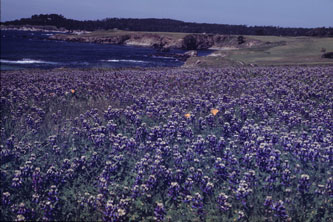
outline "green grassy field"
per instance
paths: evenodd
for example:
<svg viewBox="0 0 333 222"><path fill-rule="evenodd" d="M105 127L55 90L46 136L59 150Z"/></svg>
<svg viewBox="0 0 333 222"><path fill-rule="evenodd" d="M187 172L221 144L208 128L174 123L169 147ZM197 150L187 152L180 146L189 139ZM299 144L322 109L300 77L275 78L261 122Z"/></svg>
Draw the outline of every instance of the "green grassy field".
<svg viewBox="0 0 333 222"><path fill-rule="evenodd" d="M298 37L288 37L266 36L247 36L244 38L259 40L265 42L270 43L268 47L262 46L255 48L249 48L229 50L221 50L214 53L215 56L209 56L205 58L200 58L201 62L198 64L201 66L219 66L225 64L236 65L234 64L242 65L246 64L269 65L281 65L304 64L310 65L315 64L333 64L333 60L329 59L321 58L323 53L321 49L325 49L327 53L333 51L333 38ZM189 61L189 63L194 62L195 58Z"/></svg>
<svg viewBox="0 0 333 222"><path fill-rule="evenodd" d="M275 47L269 48L264 48L260 50L247 49L232 53L229 58L247 63L264 64L272 64L270 63L279 64L324 64L328 63L332 64L333 61L329 59L325 59L321 58L323 47L327 51L333 51L333 38L322 38L300 37L286 37L256 36L252 36L248 38L252 38L257 39L262 41L279 42L285 43Z"/></svg>

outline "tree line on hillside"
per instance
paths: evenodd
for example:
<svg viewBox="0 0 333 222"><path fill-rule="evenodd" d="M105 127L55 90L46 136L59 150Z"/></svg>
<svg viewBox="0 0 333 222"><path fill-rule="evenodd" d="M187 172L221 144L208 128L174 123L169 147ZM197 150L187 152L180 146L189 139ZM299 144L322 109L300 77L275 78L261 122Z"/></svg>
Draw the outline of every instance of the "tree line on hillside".
<svg viewBox="0 0 333 222"><path fill-rule="evenodd" d="M147 19L117 18L108 18L101 20L89 20L81 21L72 19L68 19L61 15L55 14L42 14L38 15L34 15L30 18L24 18L17 20L0 23L3 25L34 25L38 26L42 25L55 26L58 28L64 28L68 30L80 30L93 31L103 29L116 29L132 31L144 31L167 32L201 33L227 34L236 35L262 35L285 36L314 36L323 37L328 36L333 37L333 27L325 28L327 27L311 28L287 28L271 26L255 26L237 25L217 24L197 23L185 22L177 20L167 19L155 19L151 18Z"/></svg>

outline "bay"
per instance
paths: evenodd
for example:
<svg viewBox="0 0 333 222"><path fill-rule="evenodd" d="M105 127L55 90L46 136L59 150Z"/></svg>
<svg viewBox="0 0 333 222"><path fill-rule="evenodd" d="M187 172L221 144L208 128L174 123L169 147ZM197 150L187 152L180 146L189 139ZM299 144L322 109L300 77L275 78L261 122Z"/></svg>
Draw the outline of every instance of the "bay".
<svg viewBox="0 0 333 222"><path fill-rule="evenodd" d="M175 67L183 65L184 62L168 56L158 56L158 50L151 48L116 45L74 42L56 41L47 38L54 33L48 32L12 31L7 31L1 30L1 49L0 64L1 70L10 70L35 68L48 69L64 67L69 68L93 68L91 67L106 68L135 67ZM184 53L184 50L170 50L170 55L176 53Z"/></svg>

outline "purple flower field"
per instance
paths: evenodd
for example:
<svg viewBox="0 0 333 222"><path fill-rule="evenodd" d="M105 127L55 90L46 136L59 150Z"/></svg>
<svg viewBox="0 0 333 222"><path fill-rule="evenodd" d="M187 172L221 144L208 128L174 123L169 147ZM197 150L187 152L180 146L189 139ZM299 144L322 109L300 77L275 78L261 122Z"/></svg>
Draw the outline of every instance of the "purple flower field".
<svg viewBox="0 0 333 222"><path fill-rule="evenodd" d="M333 66L283 66L277 67L246 67L215 69L191 69L105 70L93 69L88 71L68 69L16 71L1 72L1 138L1 221L226 221L332 221L333 205Z"/></svg>

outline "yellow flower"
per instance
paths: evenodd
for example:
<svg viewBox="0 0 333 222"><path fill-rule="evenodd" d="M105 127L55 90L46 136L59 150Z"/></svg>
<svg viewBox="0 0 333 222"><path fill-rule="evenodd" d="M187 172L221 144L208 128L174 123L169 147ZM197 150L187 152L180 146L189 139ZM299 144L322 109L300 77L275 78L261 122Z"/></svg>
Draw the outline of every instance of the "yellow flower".
<svg viewBox="0 0 333 222"><path fill-rule="evenodd" d="M72 89L70 90L73 95L75 92L75 91L76 90Z"/></svg>
<svg viewBox="0 0 333 222"><path fill-rule="evenodd" d="M212 109L211 112L214 116L220 111L217 109Z"/></svg>
<svg viewBox="0 0 333 222"><path fill-rule="evenodd" d="M191 114L190 113L186 113L184 116L187 118L190 118L191 116Z"/></svg>

